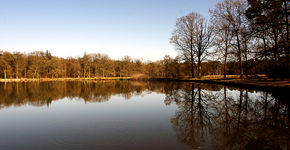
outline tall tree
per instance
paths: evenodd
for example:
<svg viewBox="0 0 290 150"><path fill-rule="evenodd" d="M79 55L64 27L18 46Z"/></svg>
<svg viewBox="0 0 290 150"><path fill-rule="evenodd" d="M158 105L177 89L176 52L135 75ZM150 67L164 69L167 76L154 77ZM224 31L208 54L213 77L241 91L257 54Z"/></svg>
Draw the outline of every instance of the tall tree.
<svg viewBox="0 0 290 150"><path fill-rule="evenodd" d="M28 64L28 69L27 73L30 78L38 78L42 77L41 74L41 73L45 71L42 69L45 63L44 54L44 53L40 51L37 51L30 53L27 58Z"/></svg>
<svg viewBox="0 0 290 150"><path fill-rule="evenodd" d="M273 44L267 43L266 44L265 39L262 35L262 40L264 41L264 51L268 50L271 55L273 56L272 59L274 62L276 68L279 64L279 60L282 56L286 58L285 67L289 76L290 74L290 62L289 57L290 55L289 50L290 46L289 31L289 15L290 5L289 0L248 0L249 6L246 12L247 17L251 23L251 28L256 31L256 35L261 35L268 33L269 37L274 41Z"/></svg>
<svg viewBox="0 0 290 150"><path fill-rule="evenodd" d="M76 77L80 78L81 76L81 66L78 60L74 58L69 57L66 62L66 74L67 72L66 76L69 77L73 77L77 78Z"/></svg>
<svg viewBox="0 0 290 150"><path fill-rule="evenodd" d="M243 69L242 54L243 50L242 49L242 31L244 31L246 16L245 18L245 13L247 6L247 5L246 1L242 0L224 0L224 1L217 3L214 10L218 11L215 11L215 15L219 16L222 20L224 20L228 23L229 27L231 33L234 37L233 43L235 47L236 51L236 55L238 59L239 64L240 76L242 79L244 73Z"/></svg>
<svg viewBox="0 0 290 150"><path fill-rule="evenodd" d="M10 74L11 76L12 70L12 68L9 62L9 58L11 54L12 53L6 52L2 52L1 50L0 61L0 68L4 78L5 80Z"/></svg>
<svg viewBox="0 0 290 150"><path fill-rule="evenodd" d="M198 24L200 17L201 16L196 13L191 13L187 15L179 18L177 19L174 31L172 32L172 36L170 39L170 43L172 43L175 47L179 54L182 59L190 63L191 65L191 77L194 78L194 74L195 50L194 52L195 43L194 38L196 29L196 25Z"/></svg>
<svg viewBox="0 0 290 150"><path fill-rule="evenodd" d="M89 55L85 52L83 56L84 57L79 58L79 62L81 66L82 72L82 74L83 78L88 77L89 77L89 73L87 73L91 71L89 70L90 68L90 64Z"/></svg>
<svg viewBox="0 0 290 150"><path fill-rule="evenodd" d="M213 26L207 24L207 23L203 17L198 14L196 14L196 17L197 21L195 25L194 44L194 50L197 57L197 61L198 69L197 67L198 73L198 77L201 77L201 64L204 59L209 55L209 49L212 45L214 37L213 34Z"/></svg>
<svg viewBox="0 0 290 150"><path fill-rule="evenodd" d="M229 22L220 14L224 14L220 11L223 11L218 7L213 8L215 9L210 10L211 16L211 21L214 22L215 22L214 31L216 35L214 44L216 47L217 53L221 55L223 62L223 69L224 79L226 76L226 69L228 58L229 52L232 46L232 39L233 37L230 30L230 26Z"/></svg>
<svg viewBox="0 0 290 150"><path fill-rule="evenodd" d="M185 16L177 19L176 26L176 27L173 32L171 37L170 42L174 44L175 48L179 53L182 58L186 61L190 62L191 66L192 77L194 77L194 67L195 59L197 62L197 73L199 78L201 75L201 63L206 57L209 53L208 52L209 48L212 46L213 36L213 30L212 26L208 25L204 17L203 18L200 14L193 12Z"/></svg>

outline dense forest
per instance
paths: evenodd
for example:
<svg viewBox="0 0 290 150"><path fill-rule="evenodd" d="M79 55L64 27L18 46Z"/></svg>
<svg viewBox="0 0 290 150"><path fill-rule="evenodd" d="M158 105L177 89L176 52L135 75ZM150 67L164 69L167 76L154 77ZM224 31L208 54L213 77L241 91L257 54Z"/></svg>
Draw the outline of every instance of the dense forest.
<svg viewBox="0 0 290 150"><path fill-rule="evenodd" d="M154 62L148 61L143 61L139 59L133 59L128 56L123 57L121 60L114 60L105 54L85 54L81 57L77 58L66 58L66 59L53 56L47 50L46 52L38 51L27 54L17 52L13 53L8 52L0 52L0 74L1 78L64 78L68 77L75 78L83 78L106 77L118 77L143 76L155 78L178 78L190 75L190 70L188 69L191 65L186 62L182 62L176 58L174 59L167 55L162 60ZM203 74L222 74L222 64L217 61L209 61L202 64L203 66ZM227 65L232 67L231 74L237 74L235 66L236 66L236 62L232 62Z"/></svg>
<svg viewBox="0 0 290 150"><path fill-rule="evenodd" d="M274 78L278 77L283 78L290 76L289 45L289 0L225 0L216 4L214 8L210 9L210 18L206 18L195 12L190 13L177 19L170 41L174 46L178 54L175 59L166 54L163 60L153 62L140 59L133 59L128 56L123 57L121 60L114 60L105 54L90 54L84 53L82 57L74 58L62 58L54 56L48 51L36 51L28 54L17 52L11 53L7 51L0 51L0 78L63 78L67 77L78 78L111 77L126 77L139 76L155 78L171 78L200 77L204 75L225 75L233 74L240 75L241 78L251 75L264 74Z"/></svg>

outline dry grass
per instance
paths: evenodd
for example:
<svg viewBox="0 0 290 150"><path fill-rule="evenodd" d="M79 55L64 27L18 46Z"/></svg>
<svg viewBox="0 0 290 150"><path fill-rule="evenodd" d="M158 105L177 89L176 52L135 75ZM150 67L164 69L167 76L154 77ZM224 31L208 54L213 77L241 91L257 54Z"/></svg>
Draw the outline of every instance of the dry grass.
<svg viewBox="0 0 290 150"><path fill-rule="evenodd" d="M205 75L207 76L203 76L200 78L191 78L191 80L211 80L226 79L240 79L240 75L226 75L226 78L224 78L224 75ZM266 75L249 75L248 78L264 78L262 79L266 78Z"/></svg>
<svg viewBox="0 0 290 150"><path fill-rule="evenodd" d="M131 77L99 77L95 78L41 78L37 79L27 78L11 79L0 79L0 82L33 82L38 81L36 82L49 81L76 81L93 80L128 80L133 78Z"/></svg>
<svg viewBox="0 0 290 150"><path fill-rule="evenodd" d="M236 83L236 84L247 85L257 86L264 87L277 87L290 88L290 79L280 80L267 80L251 79L236 79L232 80L221 80L221 82Z"/></svg>
<svg viewBox="0 0 290 150"><path fill-rule="evenodd" d="M209 81L215 83L224 83L240 85L252 86L267 87L275 87L290 88L290 79L276 80L267 78L266 75L249 75L248 78L247 78L240 79L240 76L238 75L227 75L225 79L223 75L208 75L200 78L191 78L188 80L197 81Z"/></svg>
<svg viewBox="0 0 290 150"><path fill-rule="evenodd" d="M228 75L225 79L223 75L207 75L209 76L204 76L200 78L194 78L180 79L180 81L210 81L216 83L227 83L241 85L257 86L264 87L277 87L290 88L290 79L278 80L269 79L264 75L253 76L253 75L249 76L249 78L240 79L239 77L241 76L237 75ZM141 80L145 78L150 78L147 76L145 76L141 74L140 75L136 75L132 77L107 77L87 78L46 78L34 79L30 78L10 79L0 79L0 82L33 82L52 81L89 81L110 80L131 80L129 79Z"/></svg>
<svg viewBox="0 0 290 150"><path fill-rule="evenodd" d="M192 78L189 80L196 81L210 81L216 83L224 83L240 85L252 86L267 87L275 87L290 88L290 79L276 80L267 78L266 75L249 75L248 78L246 78L240 79L240 76L238 75L227 75L227 77L225 79L223 75L207 75L209 76L204 76L200 78Z"/></svg>

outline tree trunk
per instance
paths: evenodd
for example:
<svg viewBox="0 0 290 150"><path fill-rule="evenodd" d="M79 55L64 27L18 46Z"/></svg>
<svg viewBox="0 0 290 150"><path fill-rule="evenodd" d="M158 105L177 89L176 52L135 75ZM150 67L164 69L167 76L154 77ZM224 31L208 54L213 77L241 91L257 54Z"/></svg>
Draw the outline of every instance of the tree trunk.
<svg viewBox="0 0 290 150"><path fill-rule="evenodd" d="M36 76L37 79L37 68L34 72L33 76L33 80Z"/></svg>
<svg viewBox="0 0 290 150"><path fill-rule="evenodd" d="M264 51L263 55L265 60L267 61L267 46L265 36L262 37L263 41L263 47Z"/></svg>
<svg viewBox="0 0 290 150"><path fill-rule="evenodd" d="M7 79L7 70L5 68L4 73L4 79Z"/></svg>
<svg viewBox="0 0 290 150"><path fill-rule="evenodd" d="M16 79L18 79L18 62L16 65Z"/></svg>
<svg viewBox="0 0 290 150"><path fill-rule="evenodd" d="M194 64L195 63L191 62L191 77L194 78Z"/></svg>
<svg viewBox="0 0 290 150"><path fill-rule="evenodd" d="M239 59L238 57L239 61L240 74L240 78L243 78L243 72L242 59L241 52L240 41L239 36L237 30L236 32L237 43L238 49L238 55Z"/></svg>
<svg viewBox="0 0 290 150"><path fill-rule="evenodd" d="M194 78L194 64L193 53L192 46L191 48L191 77Z"/></svg>
<svg viewBox="0 0 290 150"><path fill-rule="evenodd" d="M227 58L227 46L225 50L224 60L224 64L223 68L224 78L226 78L226 72Z"/></svg>
<svg viewBox="0 0 290 150"><path fill-rule="evenodd" d="M94 76L97 77L97 67L95 65L94 72Z"/></svg>
<svg viewBox="0 0 290 150"><path fill-rule="evenodd" d="M90 72L90 66L89 68L89 72L88 76L90 79L90 74L91 70Z"/></svg>
<svg viewBox="0 0 290 150"><path fill-rule="evenodd" d="M202 77L201 76L201 64L200 55L198 58L198 78Z"/></svg>
<svg viewBox="0 0 290 150"><path fill-rule="evenodd" d="M24 78L28 77L27 76L27 68L25 66L24 74Z"/></svg>
<svg viewBox="0 0 290 150"><path fill-rule="evenodd" d="M191 75L193 79L194 77L194 56L193 45L193 41L192 43L193 38L192 31L191 34L190 41L191 39L190 44L190 48L191 62Z"/></svg>
<svg viewBox="0 0 290 150"><path fill-rule="evenodd" d="M277 33L278 35L277 30L275 27L273 34L274 34L274 44L275 42L274 49L274 55L275 67L279 66L278 65L278 37Z"/></svg>
<svg viewBox="0 0 290 150"><path fill-rule="evenodd" d="M228 48L228 39L226 36L226 38L225 45L226 43L225 48L224 61L223 70L224 78L226 78L226 68L227 62ZM228 37L229 32L228 34L228 30L226 30L226 34Z"/></svg>
<svg viewBox="0 0 290 150"><path fill-rule="evenodd" d="M248 59L247 54L248 56L247 51L247 44L245 40L245 53L244 51L245 55L244 53L245 57L245 72L247 78L248 76Z"/></svg>

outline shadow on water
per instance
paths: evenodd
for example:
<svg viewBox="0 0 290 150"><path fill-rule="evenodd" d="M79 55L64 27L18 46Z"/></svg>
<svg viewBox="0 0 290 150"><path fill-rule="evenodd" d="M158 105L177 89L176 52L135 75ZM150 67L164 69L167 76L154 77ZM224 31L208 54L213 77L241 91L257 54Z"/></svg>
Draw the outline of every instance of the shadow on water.
<svg viewBox="0 0 290 150"><path fill-rule="evenodd" d="M290 150L290 115L289 97L287 91L279 90L260 91L226 86L222 85L208 84L164 82L144 82L122 81L98 81L96 82L44 82L22 83L0 83L0 109L7 108L11 106L21 106L29 104L35 106L48 106L53 102L65 98L82 100L85 102L96 102L98 103L110 101L111 96L117 95L129 99L134 96L146 96L146 94L154 92L166 95L164 102L165 106L176 105L175 115L171 117L170 121L175 132L178 142L183 144L192 149L215 149L219 150L232 149L241 149L252 150L261 149Z"/></svg>
<svg viewBox="0 0 290 150"><path fill-rule="evenodd" d="M225 86L220 87L216 87L216 85L192 84L185 88L181 88L177 86L167 87L166 94L166 98L164 102L166 105L175 104L179 107L174 116L171 118L171 122L175 131L176 131L178 140L194 149L215 149L219 150L232 149L238 149L255 150L259 149L274 150L289 150L290 146L290 134L289 129L290 125L289 108L289 102L287 102L287 92L279 90L270 92L262 91L252 91L248 89L237 88L233 89Z"/></svg>

